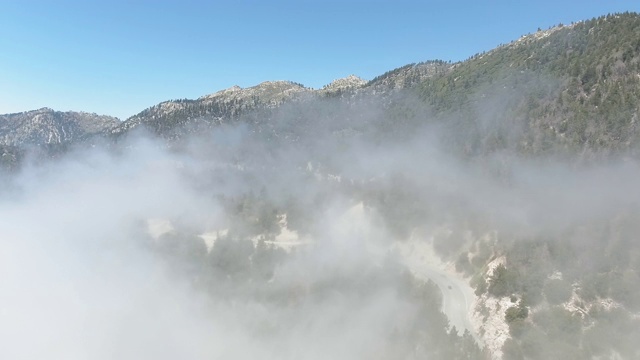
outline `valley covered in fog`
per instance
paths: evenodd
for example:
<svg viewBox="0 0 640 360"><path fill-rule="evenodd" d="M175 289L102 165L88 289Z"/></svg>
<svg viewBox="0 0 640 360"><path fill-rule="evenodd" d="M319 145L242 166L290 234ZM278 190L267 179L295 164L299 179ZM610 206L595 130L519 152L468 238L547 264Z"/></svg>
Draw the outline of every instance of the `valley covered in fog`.
<svg viewBox="0 0 640 360"><path fill-rule="evenodd" d="M169 142L141 130L87 147L79 146L50 161L26 158L20 170L5 174L0 198L1 334L1 358L107 359L250 358L287 359L438 359L516 357L524 352L543 358L580 358L600 353L637 354L640 249L635 238L639 221L638 163L622 157L571 162L564 156L529 156L512 149L488 152L482 140L497 134L516 145L525 130L485 119L475 128L461 130L457 115L438 116L408 93L398 92L392 97L311 98L283 105L266 113L258 112L206 131L189 132ZM489 105L502 106L496 98Z"/></svg>
<svg viewBox="0 0 640 360"><path fill-rule="evenodd" d="M483 6L450 5L448 18L426 5L371 4L369 16L356 16L362 5L346 2L329 10L305 2L296 16L270 5L264 7L216 3L193 6L166 3L123 9L123 5L29 6L15 2L0 10L2 81L0 127L0 359L274 359L519 359L640 359L640 315L640 14L626 11L539 29L461 60L432 60L404 65L376 76L371 72L405 58L439 54L422 50L438 43L449 52L477 50L491 26L497 44L513 25L501 19L549 21L623 6L592 2L549 10L552 4L504 3L504 17ZM159 102L125 119L66 109L84 103L87 111L112 106L114 115L124 114L143 101L150 104L173 96L194 96ZM319 78L342 72L356 63L372 80L350 75L317 88ZM313 86L285 80L262 81L265 74L309 79ZM331 12L332 26L310 26L326 22ZM473 13L465 22L460 9ZM441 22L426 21L426 13Z"/></svg>

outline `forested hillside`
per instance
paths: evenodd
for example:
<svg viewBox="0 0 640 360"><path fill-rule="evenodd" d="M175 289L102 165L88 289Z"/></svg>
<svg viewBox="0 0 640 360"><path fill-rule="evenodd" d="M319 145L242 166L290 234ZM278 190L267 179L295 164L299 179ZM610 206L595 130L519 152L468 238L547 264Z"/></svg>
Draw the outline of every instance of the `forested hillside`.
<svg viewBox="0 0 640 360"><path fill-rule="evenodd" d="M0 164L12 174L1 174L0 199L10 201L0 209L10 220L13 238L38 236L31 242L84 269L72 241L70 255L54 246L62 239L75 239L89 258L112 264L114 259L140 259L144 271L170 273L172 290L180 285L206 305L195 323L206 329L217 320L235 329L221 336L268 351L268 358L296 358L308 348L326 347L337 358L539 359L640 358L640 194L637 183L640 172L640 14L622 13L546 28L458 63L438 60L406 65L367 81L351 75L315 90L291 81L268 81L249 88L234 87L195 99L169 100L148 108L123 122L93 114L54 112L48 109L0 116ZM467 285L472 308L460 310L476 328L458 334L441 312L450 287L420 280L415 269L398 257L398 247L417 243L427 246L449 274ZM156 220L167 228L153 237L151 229ZM224 355L255 351L243 345ZM112 240L132 240L136 253L127 247ZM16 254L41 254L27 246ZM426 264L431 253L419 253L418 259ZM9 202L29 199L24 208ZM202 348L215 352L207 338ZM94 282L78 280L81 288ZM356 333L358 342L346 341Z"/></svg>
<svg viewBox="0 0 640 360"><path fill-rule="evenodd" d="M422 98L441 115L453 115L462 117L460 127L475 127L474 147L486 150L508 148L522 152L540 154L560 148L579 153L586 151L637 154L639 136L637 124L640 101L640 17L635 12L605 16L568 25L560 25L526 35L511 43L474 56L454 66L451 72L423 83L420 90ZM486 130L486 121L500 125Z"/></svg>

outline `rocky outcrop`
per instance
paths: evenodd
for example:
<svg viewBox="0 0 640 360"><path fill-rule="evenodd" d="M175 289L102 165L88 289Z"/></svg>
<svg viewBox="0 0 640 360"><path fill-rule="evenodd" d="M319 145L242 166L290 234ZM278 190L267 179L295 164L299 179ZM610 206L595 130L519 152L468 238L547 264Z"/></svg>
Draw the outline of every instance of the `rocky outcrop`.
<svg viewBox="0 0 640 360"><path fill-rule="evenodd" d="M94 135L101 134L116 127L120 123L118 119L114 117L98 115L94 113L78 112L65 112L55 111L49 108L11 114L0 115L0 144L10 146L39 145L52 145L63 144L75 141Z"/></svg>
<svg viewBox="0 0 640 360"><path fill-rule="evenodd" d="M318 94L326 96L333 96L338 95L364 87L368 83L365 80L355 75L350 75L344 78L338 79L333 81L329 84L322 87L321 89L317 90Z"/></svg>
<svg viewBox="0 0 640 360"><path fill-rule="evenodd" d="M393 90L407 89L418 86L423 82L435 76L447 74L454 66L450 63L442 61L430 61L414 64L409 64L387 72L373 79L366 84L366 87L371 89L375 93L387 92Z"/></svg>
<svg viewBox="0 0 640 360"><path fill-rule="evenodd" d="M207 95L194 100L187 99L166 101L151 107L131 117L111 131L114 135L122 134L139 126L143 125L155 133L170 137L175 136L178 129L187 125L196 126L210 126L233 121L241 115L253 110L275 108L286 102L313 92L313 90L300 84L288 81L267 81L252 87L244 88L236 86Z"/></svg>

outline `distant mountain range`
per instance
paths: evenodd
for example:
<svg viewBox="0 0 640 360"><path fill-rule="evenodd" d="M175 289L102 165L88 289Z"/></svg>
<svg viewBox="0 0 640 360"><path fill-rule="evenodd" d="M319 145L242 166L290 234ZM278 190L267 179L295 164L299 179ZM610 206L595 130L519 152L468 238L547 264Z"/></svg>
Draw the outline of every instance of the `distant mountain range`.
<svg viewBox="0 0 640 360"><path fill-rule="evenodd" d="M291 81L270 81L248 88L234 87L195 99L169 100L148 108L122 122L113 117L79 112L57 112L47 108L15 114L0 115L0 144L4 149L29 146L52 147L77 143L97 136L107 138L118 137L140 127L167 139L177 138L194 129L233 122L252 112L273 110L286 103L302 103L310 99L327 98L346 99L367 95L387 97L400 91L410 92L432 109L433 117L457 119L451 122L464 131L473 132L472 141L464 145L465 151L478 152L506 149L537 154L560 149L581 153L626 153L637 157L640 134L637 123L640 110L640 16L634 12L604 16L568 25L560 25L523 36L519 39L486 52L474 55L462 62L429 61L397 68L368 81L352 76L336 80L320 89L312 89ZM486 131L482 129L487 120L497 125Z"/></svg>

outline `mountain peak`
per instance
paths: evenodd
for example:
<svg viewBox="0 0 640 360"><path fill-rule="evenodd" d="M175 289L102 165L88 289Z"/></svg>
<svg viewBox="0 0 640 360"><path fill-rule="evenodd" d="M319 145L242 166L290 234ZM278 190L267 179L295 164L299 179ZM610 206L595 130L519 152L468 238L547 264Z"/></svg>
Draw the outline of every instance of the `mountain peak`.
<svg viewBox="0 0 640 360"><path fill-rule="evenodd" d="M279 104L285 100L290 98L299 93L310 91L309 89L298 83L282 80L277 80L273 81L266 81L252 87L242 89L242 90L233 95L243 99L259 98L262 103L275 105Z"/></svg>
<svg viewBox="0 0 640 360"><path fill-rule="evenodd" d="M352 74L343 78L337 79L326 85L321 90L330 91L335 91L342 90L350 88L358 88L363 86L368 82L363 79L355 75Z"/></svg>
<svg viewBox="0 0 640 360"><path fill-rule="evenodd" d="M308 90L302 85L294 82L282 80L277 80L275 81L265 81L257 85L247 88L243 88L237 85L231 87L211 94L200 97L198 100L211 100L222 97L235 97L244 98L256 95L276 96L279 94L285 94L299 92Z"/></svg>
<svg viewBox="0 0 640 360"><path fill-rule="evenodd" d="M0 115L0 145L11 146L53 144L60 144L72 142L89 136L101 134L115 127L120 123L117 118L99 115L92 113L68 111L64 112L56 111L47 107L19 113Z"/></svg>

